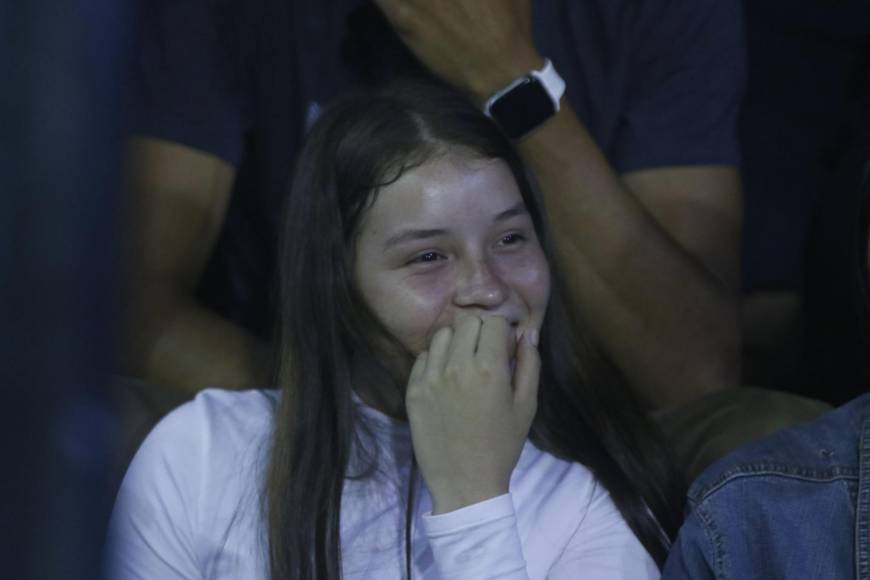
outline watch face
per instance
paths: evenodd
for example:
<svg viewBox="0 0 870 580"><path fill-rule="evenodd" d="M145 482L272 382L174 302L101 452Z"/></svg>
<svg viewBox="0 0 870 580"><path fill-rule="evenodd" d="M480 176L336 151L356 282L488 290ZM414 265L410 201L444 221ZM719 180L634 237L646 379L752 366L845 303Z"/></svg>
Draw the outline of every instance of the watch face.
<svg viewBox="0 0 870 580"><path fill-rule="evenodd" d="M544 88L536 78L529 77L498 99L490 106L489 113L507 135L512 139L518 139L540 125L556 112L553 102Z"/></svg>

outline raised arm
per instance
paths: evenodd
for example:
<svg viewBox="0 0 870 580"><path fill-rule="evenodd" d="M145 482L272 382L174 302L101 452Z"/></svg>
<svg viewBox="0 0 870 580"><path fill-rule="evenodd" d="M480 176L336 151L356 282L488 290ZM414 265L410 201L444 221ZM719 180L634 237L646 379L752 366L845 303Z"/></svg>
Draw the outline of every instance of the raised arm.
<svg viewBox="0 0 870 580"><path fill-rule="evenodd" d="M561 111L521 142L518 149L538 181L545 200L562 269L572 292L571 303L581 322L616 363L641 398L652 408L665 408L737 383L739 372L739 342L737 289L738 249L742 208L740 183L735 168L707 166L669 166L617 175L569 104L563 98ZM403 41L437 76L467 92L480 103L513 80L543 66L544 59L533 42L530 0L377 0Z"/></svg>
<svg viewBox="0 0 870 580"><path fill-rule="evenodd" d="M152 382L191 394L206 386L243 387L264 385L267 377L263 376L266 346L243 329L198 304L195 297L196 289L224 221L235 172L234 166L219 158L186 146L150 138L136 138L131 141L128 156L128 188L130 202L126 218L126 239L129 251L126 278L129 301L129 312L124 358L126 371Z"/></svg>
<svg viewBox="0 0 870 580"><path fill-rule="evenodd" d="M653 408L665 408L737 383L739 375L738 254L742 207L739 180L735 169L724 167L676 167L636 172L618 178L568 106L519 146L520 150L541 184L561 266L571 293L572 304L580 318L626 376L637 393Z"/></svg>

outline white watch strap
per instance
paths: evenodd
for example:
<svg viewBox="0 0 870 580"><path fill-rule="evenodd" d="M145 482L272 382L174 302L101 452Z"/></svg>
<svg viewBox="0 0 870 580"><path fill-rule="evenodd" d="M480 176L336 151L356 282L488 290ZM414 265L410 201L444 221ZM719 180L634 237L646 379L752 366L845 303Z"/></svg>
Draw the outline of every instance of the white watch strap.
<svg viewBox="0 0 870 580"><path fill-rule="evenodd" d="M529 75L536 77L541 83L553 101L555 110L557 113L560 109L560 102L566 88L566 83L558 73L552 63L549 59L545 59L545 66L540 70L532 70Z"/></svg>

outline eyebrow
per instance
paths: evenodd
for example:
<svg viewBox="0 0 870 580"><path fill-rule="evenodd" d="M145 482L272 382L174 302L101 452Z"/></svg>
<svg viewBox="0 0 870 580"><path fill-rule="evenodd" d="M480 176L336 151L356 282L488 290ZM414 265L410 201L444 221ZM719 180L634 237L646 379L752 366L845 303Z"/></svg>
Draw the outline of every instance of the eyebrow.
<svg viewBox="0 0 870 580"><path fill-rule="evenodd" d="M495 222L504 221L513 217L521 215L530 215L523 201L521 201L516 204L510 208L498 214L494 219Z"/></svg>
<svg viewBox="0 0 870 580"><path fill-rule="evenodd" d="M447 230L442 228L436 229L409 229L401 231L387 239L384 244L384 249L406 242L432 238L447 234ZM494 217L493 222L496 223L507 220L520 215L528 215L528 211L523 201L521 201L508 209L501 212Z"/></svg>

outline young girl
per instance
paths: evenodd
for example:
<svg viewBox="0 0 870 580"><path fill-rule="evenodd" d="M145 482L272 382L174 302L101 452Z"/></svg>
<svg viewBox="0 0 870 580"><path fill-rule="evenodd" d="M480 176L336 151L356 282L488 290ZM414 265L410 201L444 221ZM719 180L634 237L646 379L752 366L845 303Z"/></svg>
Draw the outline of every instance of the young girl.
<svg viewBox="0 0 870 580"><path fill-rule="evenodd" d="M609 364L583 341L565 306L540 207L516 154L494 125L462 97L438 86L407 84L338 102L316 123L299 162L289 200L281 274L279 391L206 391L165 418L147 438L126 475L112 519L112 578L316 580L345 578L592 579L655 579L680 520L681 493L660 444Z"/></svg>

